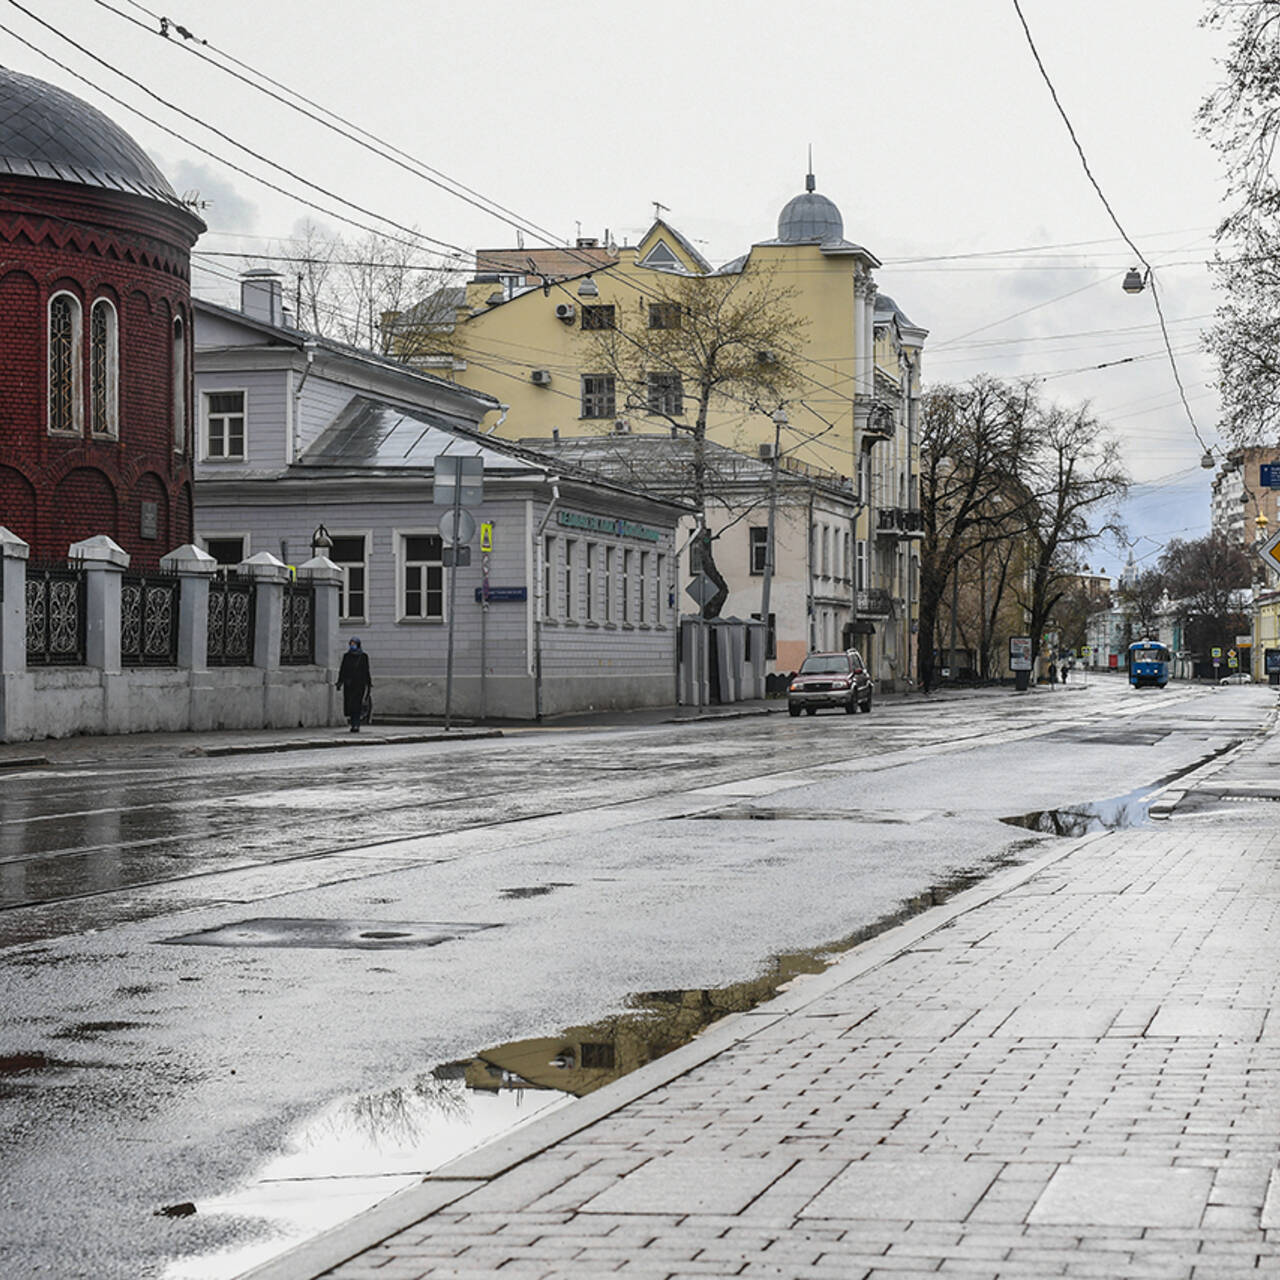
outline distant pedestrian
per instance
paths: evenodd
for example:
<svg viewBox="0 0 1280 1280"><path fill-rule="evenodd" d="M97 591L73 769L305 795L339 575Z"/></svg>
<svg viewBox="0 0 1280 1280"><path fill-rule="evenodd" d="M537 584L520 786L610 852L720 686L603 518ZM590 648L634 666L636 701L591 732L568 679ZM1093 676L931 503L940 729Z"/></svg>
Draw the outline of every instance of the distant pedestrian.
<svg viewBox="0 0 1280 1280"><path fill-rule="evenodd" d="M1067 681L1067 679L1070 668L1070 663L1064 660L1060 673L1061 681L1064 685Z"/></svg>
<svg viewBox="0 0 1280 1280"><path fill-rule="evenodd" d="M1058 675L1058 670L1056 664L1051 660L1048 667L1048 682L1052 685L1057 683Z"/></svg>
<svg viewBox="0 0 1280 1280"><path fill-rule="evenodd" d="M364 710L365 699L372 686L368 655L363 652L359 638L352 638L347 651L342 658L336 684L337 688L343 690L344 717L349 720L351 733L358 733Z"/></svg>

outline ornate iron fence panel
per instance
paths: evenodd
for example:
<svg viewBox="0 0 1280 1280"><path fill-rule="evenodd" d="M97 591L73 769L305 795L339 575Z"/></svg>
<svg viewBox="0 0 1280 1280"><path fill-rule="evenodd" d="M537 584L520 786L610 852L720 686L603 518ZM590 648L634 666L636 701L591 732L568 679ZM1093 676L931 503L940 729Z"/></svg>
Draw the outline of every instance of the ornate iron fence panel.
<svg viewBox="0 0 1280 1280"><path fill-rule="evenodd" d="M208 606L208 632L207 661L210 666L253 665L255 614L254 603L255 591L253 582L240 580L228 573L215 577L210 583Z"/></svg>
<svg viewBox="0 0 1280 1280"><path fill-rule="evenodd" d="M282 606L282 624L280 661L282 665L308 665L314 663L314 637L315 591L313 586L289 582L284 587Z"/></svg>
<svg viewBox="0 0 1280 1280"><path fill-rule="evenodd" d="M168 575L124 575L121 589L121 660L123 666L177 666L180 578Z"/></svg>
<svg viewBox="0 0 1280 1280"><path fill-rule="evenodd" d="M29 564L26 573L26 641L28 666L84 665L87 600L87 578L84 571L64 566L44 567Z"/></svg>

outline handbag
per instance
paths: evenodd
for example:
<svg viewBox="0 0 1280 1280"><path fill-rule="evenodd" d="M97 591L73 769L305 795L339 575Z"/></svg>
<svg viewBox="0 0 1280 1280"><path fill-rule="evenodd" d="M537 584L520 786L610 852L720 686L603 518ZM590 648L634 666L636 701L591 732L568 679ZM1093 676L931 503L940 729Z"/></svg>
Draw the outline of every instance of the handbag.
<svg viewBox="0 0 1280 1280"><path fill-rule="evenodd" d="M361 722L365 724L371 723L373 706L371 688L366 688L362 702L361 709Z"/></svg>

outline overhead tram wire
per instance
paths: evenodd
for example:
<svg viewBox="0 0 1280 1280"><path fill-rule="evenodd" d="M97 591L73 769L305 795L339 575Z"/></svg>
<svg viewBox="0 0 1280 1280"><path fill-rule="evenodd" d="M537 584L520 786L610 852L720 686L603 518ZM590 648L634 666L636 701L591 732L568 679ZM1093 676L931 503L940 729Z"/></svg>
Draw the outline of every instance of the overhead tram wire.
<svg viewBox="0 0 1280 1280"><path fill-rule="evenodd" d="M365 216L374 218L413 238L405 243L420 247L416 242L424 242L465 255L467 251L461 247L406 226L389 217L351 201L315 183L264 155L168 100L36 15L16 0L6 0L11 6L92 61L121 78L172 112L206 130L250 156L309 188ZM1 23L0 29L78 80L177 139L241 173L311 207L378 235L387 236L385 231L356 222L348 217L323 208L260 177L217 155L121 99L61 62Z"/></svg>
<svg viewBox="0 0 1280 1280"><path fill-rule="evenodd" d="M1168 333L1154 269L1123 227L1089 166L1086 155L1041 58L1021 7L1020 0L1011 0L1035 62L1075 148L1087 177L1120 235L1145 267L1169 362L1184 410L1195 437L1208 456L1211 452L1200 431L1189 404Z"/></svg>
<svg viewBox="0 0 1280 1280"><path fill-rule="evenodd" d="M206 40L197 38L186 28L178 25L133 0L125 1L158 24L168 24L181 38L181 42L172 40L161 25L154 29L104 0L93 0L101 7L148 33L161 38L283 105L480 210L544 240L554 247L565 247L563 238L437 169L320 103L295 90ZM234 65L229 67L204 53L207 48Z"/></svg>

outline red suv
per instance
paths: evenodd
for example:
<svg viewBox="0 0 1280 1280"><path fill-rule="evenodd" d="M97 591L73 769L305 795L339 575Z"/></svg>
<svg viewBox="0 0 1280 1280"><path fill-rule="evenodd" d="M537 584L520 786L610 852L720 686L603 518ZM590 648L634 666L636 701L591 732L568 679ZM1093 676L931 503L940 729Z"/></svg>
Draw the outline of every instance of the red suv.
<svg viewBox="0 0 1280 1280"><path fill-rule="evenodd" d="M832 653L815 653L808 655L788 686L788 710L791 717L799 716L802 710L813 716L820 707L842 706L849 715L860 709L865 713L871 712L873 685L860 654L854 650Z"/></svg>

